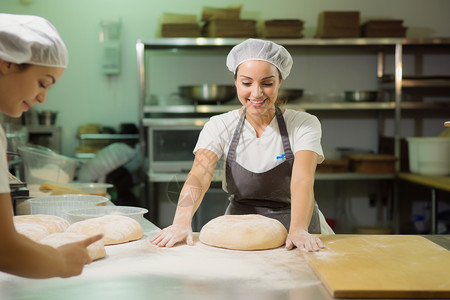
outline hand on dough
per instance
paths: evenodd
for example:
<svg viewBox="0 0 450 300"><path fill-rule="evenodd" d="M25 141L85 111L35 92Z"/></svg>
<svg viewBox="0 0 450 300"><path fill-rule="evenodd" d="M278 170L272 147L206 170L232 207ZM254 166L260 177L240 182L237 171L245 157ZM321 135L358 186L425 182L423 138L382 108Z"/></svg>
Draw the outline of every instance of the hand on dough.
<svg viewBox="0 0 450 300"><path fill-rule="evenodd" d="M97 234L97 235L89 237L83 240L63 245L57 248L60 253L64 263L64 270L60 277L65 278L81 274L82 271L85 264L88 264L92 262L92 260L87 251L87 247L93 243L103 238L103 234Z"/></svg>
<svg viewBox="0 0 450 300"><path fill-rule="evenodd" d="M289 232L288 236L286 240L286 250L290 250L294 248L294 246L302 250L310 252L317 251L324 247L322 241L317 237L308 233L308 232L304 230L300 230L295 232Z"/></svg>
<svg viewBox="0 0 450 300"><path fill-rule="evenodd" d="M186 227L176 224L174 224L162 230L152 238L150 242L160 247L171 247L177 243L186 240L188 245L193 245L193 236L191 227Z"/></svg>

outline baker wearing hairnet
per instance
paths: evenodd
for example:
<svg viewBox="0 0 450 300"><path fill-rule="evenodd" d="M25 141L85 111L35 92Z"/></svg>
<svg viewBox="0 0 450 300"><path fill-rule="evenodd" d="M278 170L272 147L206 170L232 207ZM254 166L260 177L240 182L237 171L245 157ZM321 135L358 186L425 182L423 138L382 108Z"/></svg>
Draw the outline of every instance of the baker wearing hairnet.
<svg viewBox="0 0 450 300"><path fill-rule="evenodd" d="M53 25L45 19L35 16L6 14L0 13L0 110L11 117L19 117L37 103L41 104L45 102L48 89L58 81L68 64L68 52L65 45ZM91 262L86 247L103 237L101 235L93 236L82 241L65 245L55 249L49 246L39 244L18 233L15 229L13 221L13 211L8 178L9 171L6 151L7 147L5 133L0 125L0 271L31 278L68 277L80 274L85 264Z"/></svg>
<svg viewBox="0 0 450 300"><path fill-rule="evenodd" d="M310 251L316 251L323 247L322 241L311 233L333 233L319 210L314 198L313 187L316 165L324 160L321 144L321 125L316 117L307 113L294 110L279 108L277 104L278 94L282 81L288 77L293 63L292 57L284 47L269 41L249 39L234 47L228 55L226 63L229 70L234 73L235 84L241 108L213 117L207 122L201 132L195 150L195 161L181 192L173 224L164 229L153 238L152 242L157 245L171 247L176 243L187 239L187 244L192 244L192 218L210 184L213 172L219 159L224 156L225 165L224 188L232 197L225 214L258 214L279 220L288 230L286 245L287 250L296 247ZM202 192L191 192L197 190Z"/></svg>

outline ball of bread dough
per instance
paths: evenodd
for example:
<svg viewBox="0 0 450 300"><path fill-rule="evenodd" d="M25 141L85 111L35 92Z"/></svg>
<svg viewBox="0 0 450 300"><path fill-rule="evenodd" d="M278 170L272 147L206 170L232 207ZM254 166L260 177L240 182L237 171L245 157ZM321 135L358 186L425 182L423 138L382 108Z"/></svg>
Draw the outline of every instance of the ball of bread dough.
<svg viewBox="0 0 450 300"><path fill-rule="evenodd" d="M255 214L250 214L246 215L224 215L211 220L201 228L199 239L203 243L212 246L236 250L262 250L275 248L279 247L285 243L287 236L287 230L278 220Z"/></svg>
<svg viewBox="0 0 450 300"><path fill-rule="evenodd" d="M56 233L47 236L40 240L39 243L51 246L54 248L57 248L63 245L83 240L88 238L88 236L83 234L74 233L66 232ZM92 260L96 260L105 257L106 255L105 247L101 241L96 241L88 246L87 249L88 253Z"/></svg>
<svg viewBox="0 0 450 300"><path fill-rule="evenodd" d="M24 223L27 224L39 225L43 226L47 229L50 234L60 232L64 232L70 225L68 221L60 217L53 215L37 214L35 215L26 215L14 216L13 219L15 225Z"/></svg>
<svg viewBox="0 0 450 300"><path fill-rule="evenodd" d="M116 215L105 215L105 216L93 218L77 222L70 225L66 232L70 232L84 234L88 236L92 236L101 233L103 234L102 241L104 245L110 245L123 243L140 239L143 235L143 229L139 222L132 218L126 216Z"/></svg>
<svg viewBox="0 0 450 300"><path fill-rule="evenodd" d="M14 225L16 230L18 233L23 235L36 242L44 238L50 234L46 227L42 226L44 225L25 223L15 223Z"/></svg>

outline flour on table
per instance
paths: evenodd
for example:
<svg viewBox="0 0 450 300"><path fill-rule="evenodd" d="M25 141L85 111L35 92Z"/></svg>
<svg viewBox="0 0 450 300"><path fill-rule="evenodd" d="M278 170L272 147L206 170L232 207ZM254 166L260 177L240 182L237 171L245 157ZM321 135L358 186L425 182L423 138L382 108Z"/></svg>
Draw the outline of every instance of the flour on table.
<svg viewBox="0 0 450 300"><path fill-rule="evenodd" d="M204 225L200 232L200 241L205 244L212 246L236 250L262 250L275 248L279 247L285 243L287 236L287 232L284 226L277 220L260 215L254 214L246 215L228 215L220 216L210 221Z"/></svg>
<svg viewBox="0 0 450 300"><path fill-rule="evenodd" d="M116 276L140 276L151 275L182 279L187 278L195 281L217 283L218 280L235 282L242 286L268 290L283 290L293 288L304 288L315 287L321 284L308 265L299 249L289 251L282 247L268 250L248 251L243 251L212 247L199 242L197 233L194 233L194 247L185 244L177 245L171 248L158 247L150 243L149 238L145 238L138 241L105 247L108 258L86 266L82 275L87 279L110 278Z"/></svg>

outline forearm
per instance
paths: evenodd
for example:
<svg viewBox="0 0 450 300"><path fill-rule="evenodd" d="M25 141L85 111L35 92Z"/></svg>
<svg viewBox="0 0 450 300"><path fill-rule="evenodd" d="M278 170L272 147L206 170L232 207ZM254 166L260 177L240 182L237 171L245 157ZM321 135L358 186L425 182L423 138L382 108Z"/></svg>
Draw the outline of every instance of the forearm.
<svg viewBox="0 0 450 300"><path fill-rule="evenodd" d="M183 187L180 194L175 215L173 223L187 225L191 224L194 215L200 205L205 194L209 187L209 183L199 183L198 180L192 178L192 175L188 175L188 178Z"/></svg>
<svg viewBox="0 0 450 300"><path fill-rule="evenodd" d="M45 278L61 276L65 273L65 264L61 253L57 250L49 246L39 244L32 241L24 236L16 233L14 237L8 239L7 243L2 243L0 251L1 255L0 262L2 271L16 275L31 278Z"/></svg>
<svg viewBox="0 0 450 300"><path fill-rule="evenodd" d="M191 223L193 216L201 203L205 194L209 188L213 174L218 158L214 153L208 150L199 150L194 161L193 166L181 191L178 202L177 208L174 219L174 224L181 224L186 225Z"/></svg>
<svg viewBox="0 0 450 300"><path fill-rule="evenodd" d="M291 188L291 221L290 230L304 230L308 231L308 229L311 219L314 207L314 193L313 189L314 179L303 179L292 183Z"/></svg>
<svg viewBox="0 0 450 300"><path fill-rule="evenodd" d="M64 261L61 254L53 248L36 243L22 235L18 234L14 227L12 209L10 194L0 194L0 270L16 275L34 278L39 278L61 276L64 271Z"/></svg>

